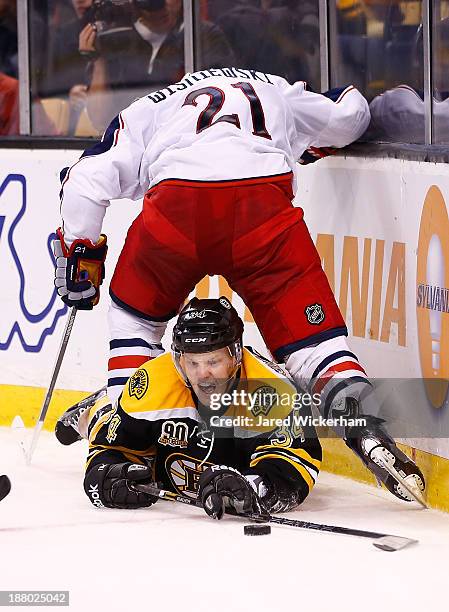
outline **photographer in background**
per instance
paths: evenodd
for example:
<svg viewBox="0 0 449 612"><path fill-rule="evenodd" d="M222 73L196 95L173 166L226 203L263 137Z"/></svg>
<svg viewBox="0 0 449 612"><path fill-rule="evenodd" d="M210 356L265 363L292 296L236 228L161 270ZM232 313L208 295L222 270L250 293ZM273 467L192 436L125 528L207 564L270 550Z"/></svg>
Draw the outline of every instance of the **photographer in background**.
<svg viewBox="0 0 449 612"><path fill-rule="evenodd" d="M88 76L87 71L88 59L79 53L79 36L81 31L86 25L86 20L93 0L69 0L74 10L73 18L62 24L50 33L50 44L47 71L43 92L46 97L68 98L69 104L69 120L68 135L74 135L80 115L87 103Z"/></svg>
<svg viewBox="0 0 449 612"><path fill-rule="evenodd" d="M80 33L79 50L84 55L90 57L91 81L88 93L88 108L91 119L97 129L103 130L113 117L135 99L180 79L185 72L184 55L184 32L182 0L94 0L89 15L89 22ZM204 64L216 67L234 64L233 53L222 31L211 22L201 22L200 30Z"/></svg>

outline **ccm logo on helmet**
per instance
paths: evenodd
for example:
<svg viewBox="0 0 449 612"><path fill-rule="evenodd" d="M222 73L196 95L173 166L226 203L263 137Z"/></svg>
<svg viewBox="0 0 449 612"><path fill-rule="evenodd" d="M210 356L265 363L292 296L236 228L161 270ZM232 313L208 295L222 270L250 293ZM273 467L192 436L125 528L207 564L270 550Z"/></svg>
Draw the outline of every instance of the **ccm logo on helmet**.
<svg viewBox="0 0 449 612"><path fill-rule="evenodd" d="M199 343L206 342L207 338L208 337L203 337L199 338L186 338L184 342L187 343Z"/></svg>

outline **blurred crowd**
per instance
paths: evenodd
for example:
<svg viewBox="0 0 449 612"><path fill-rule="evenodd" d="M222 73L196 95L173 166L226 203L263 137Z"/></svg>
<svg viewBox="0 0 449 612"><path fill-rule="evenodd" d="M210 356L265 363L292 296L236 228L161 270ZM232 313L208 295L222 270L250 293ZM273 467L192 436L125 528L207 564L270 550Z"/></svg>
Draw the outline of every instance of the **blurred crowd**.
<svg viewBox="0 0 449 612"><path fill-rule="evenodd" d="M179 80L185 74L183 0L30 0L30 85L32 101L32 130L34 134L52 134L85 136L100 134L112 118L135 98ZM308 80L314 88L319 88L319 28L317 0L199 0L200 10L195 47L198 68L207 67L240 66L281 74L290 80ZM0 100L1 111L0 135L13 134L18 132L18 69L16 0L0 0Z"/></svg>
<svg viewBox="0 0 449 612"><path fill-rule="evenodd" d="M136 98L179 80L185 72L183 0L29 0L30 90L32 105L32 134L90 136L100 135L114 116ZM422 114L423 67L421 3L396 0L335 0L329 3L330 28L331 86L354 83L370 101L373 117L368 136L376 139L424 142L424 119L416 120L417 107ZM199 20L195 25L195 48L196 68L236 66L282 75L289 81L305 80L313 90L320 91L320 41L318 0L196 0ZM0 0L0 135L17 134L19 130L19 111L17 20L16 0ZM439 101L446 99L446 56L449 52L449 28L441 11L435 33L435 95ZM389 100L400 101L401 115L390 110Z"/></svg>

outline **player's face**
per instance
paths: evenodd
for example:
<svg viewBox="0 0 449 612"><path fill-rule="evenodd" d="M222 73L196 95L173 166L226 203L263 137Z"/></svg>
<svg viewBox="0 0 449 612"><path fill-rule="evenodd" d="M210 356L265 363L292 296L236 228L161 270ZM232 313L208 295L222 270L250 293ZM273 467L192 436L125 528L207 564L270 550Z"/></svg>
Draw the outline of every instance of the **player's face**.
<svg viewBox="0 0 449 612"><path fill-rule="evenodd" d="M182 357L182 367L195 393L202 404L209 405L211 393L224 393L227 389L228 385L228 381L234 369L235 365L234 360L226 347L212 352L204 353L185 353Z"/></svg>

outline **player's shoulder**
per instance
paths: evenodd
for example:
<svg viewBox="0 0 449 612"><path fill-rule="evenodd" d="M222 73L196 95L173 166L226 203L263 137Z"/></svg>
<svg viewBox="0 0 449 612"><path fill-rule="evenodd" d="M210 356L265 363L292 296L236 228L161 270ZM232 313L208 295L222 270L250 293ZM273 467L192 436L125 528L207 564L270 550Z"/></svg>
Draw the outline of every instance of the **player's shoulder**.
<svg viewBox="0 0 449 612"><path fill-rule="evenodd" d="M250 346L245 346L243 349L243 363L245 367L246 373L253 372L268 373L270 377L288 378L287 372L278 364L266 357L260 354L257 350Z"/></svg>
<svg viewBox="0 0 449 612"><path fill-rule="evenodd" d="M179 375L175 367L170 353L166 353L146 362L134 372L128 381L124 389L120 400L120 404L123 410L132 416L155 420L158 414L170 412L180 409L189 408L193 406L192 396Z"/></svg>
<svg viewBox="0 0 449 612"><path fill-rule="evenodd" d="M265 417L267 422L262 422L257 426L258 432L271 430L276 419L286 418L297 403L297 394L295 386L286 372L277 364L263 356L251 347L245 347L243 351L242 367L245 387L251 405L250 409L254 417Z"/></svg>

